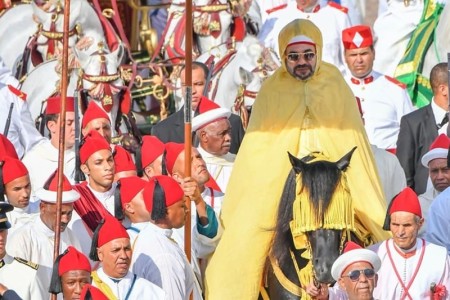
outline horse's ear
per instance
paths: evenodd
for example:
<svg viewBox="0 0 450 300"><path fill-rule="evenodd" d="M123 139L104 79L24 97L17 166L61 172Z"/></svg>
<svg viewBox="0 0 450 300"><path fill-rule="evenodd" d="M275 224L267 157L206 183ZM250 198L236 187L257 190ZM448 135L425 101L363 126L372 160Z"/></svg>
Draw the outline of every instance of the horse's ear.
<svg viewBox="0 0 450 300"><path fill-rule="evenodd" d="M256 76L253 73L248 71L241 67L239 67L239 73L242 83L242 84L247 85L252 81L254 76Z"/></svg>
<svg viewBox="0 0 450 300"><path fill-rule="evenodd" d="M304 164L306 164L301 160L294 156L289 152L288 153L289 159L293 168L294 169L296 174L298 174L302 172L304 168Z"/></svg>
<svg viewBox="0 0 450 300"><path fill-rule="evenodd" d="M336 162L336 164L337 168L341 170L341 171L345 171L347 167L348 167L352 156L357 147L356 146L346 154L340 159Z"/></svg>

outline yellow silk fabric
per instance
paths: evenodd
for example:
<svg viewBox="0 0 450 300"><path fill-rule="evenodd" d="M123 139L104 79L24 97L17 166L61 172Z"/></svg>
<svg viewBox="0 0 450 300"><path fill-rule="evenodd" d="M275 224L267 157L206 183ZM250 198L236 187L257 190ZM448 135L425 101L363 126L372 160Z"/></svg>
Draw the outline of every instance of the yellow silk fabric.
<svg viewBox="0 0 450 300"><path fill-rule="evenodd" d="M287 153L302 157L314 151L322 152L334 162L356 146L357 147L346 173L357 219L361 221L364 228L371 232L374 241L380 241L389 237L388 233L382 230L386 206L372 153L353 94L336 67L321 61L322 36L318 28L309 20L295 20L287 25L281 32L279 37L280 53L284 53L288 42L295 36L305 35L315 41L318 62L313 76L305 81L297 80L287 72L284 65L265 81L259 93L254 105L248 129L236 159L223 204L221 219L225 231L206 272L206 299L216 300L225 299L257 299L264 263L272 242L278 207L284 184L291 168Z"/></svg>

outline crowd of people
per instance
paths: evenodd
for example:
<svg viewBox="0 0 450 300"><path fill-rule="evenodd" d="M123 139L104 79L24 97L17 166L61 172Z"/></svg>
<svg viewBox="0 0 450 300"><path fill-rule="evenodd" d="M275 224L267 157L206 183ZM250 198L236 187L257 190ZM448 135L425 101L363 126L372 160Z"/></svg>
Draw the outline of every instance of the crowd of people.
<svg viewBox="0 0 450 300"><path fill-rule="evenodd" d="M114 129L108 114L92 100L78 123L76 98L65 97L66 116L60 116L62 96L46 98L42 122L48 136L43 136L35 127L19 84L4 67L0 59L0 166L0 299L49 299L53 293L60 299L190 299L257 299L264 282L265 263L273 238L273 230L286 179L291 169L288 152L300 158L317 151L333 162L356 146L345 177L352 200L352 210L357 223L355 235L364 239L358 244L348 242L330 271L336 285L301 282L302 297L316 299L450 299L450 198L450 139L447 135L449 96L447 63L436 64L429 75L433 96L425 107L416 108L404 84L394 78L391 66L380 67L376 60L387 55L379 44L388 32L379 32L396 14L405 31L412 32L411 25L421 21L410 18L425 8L422 0L389 0L377 20L375 33L370 26L362 24L361 14L355 11L356 1L348 1L351 11L335 2L320 0L265 1L260 21L259 40L272 50L282 65L265 80L252 108L249 124L245 130L239 117L208 98L208 66L199 62L192 63L192 148L186 152L184 122L186 110L182 108L154 126L133 151L113 142ZM179 73L184 96L186 90L186 65ZM60 248L57 258L53 259L56 231ZM64 141L64 158L60 163L59 148ZM404 51L400 42L392 52ZM60 212L57 208L58 190L61 197ZM185 235L188 230L192 240L186 244ZM401 39L406 33L391 31ZM190 248L190 262L183 249ZM64 137L59 131L64 120ZM191 228L184 228L188 217Z"/></svg>

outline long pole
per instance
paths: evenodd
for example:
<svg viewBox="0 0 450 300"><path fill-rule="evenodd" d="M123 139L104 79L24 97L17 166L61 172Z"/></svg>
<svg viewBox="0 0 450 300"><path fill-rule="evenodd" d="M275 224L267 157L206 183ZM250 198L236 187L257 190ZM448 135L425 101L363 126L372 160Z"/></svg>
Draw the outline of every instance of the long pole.
<svg viewBox="0 0 450 300"><path fill-rule="evenodd" d="M66 104L68 80L68 65L69 31L70 1L71 0L64 0L64 11L63 34L63 44L62 67L61 82L60 91L61 99L59 121L60 119L59 138L58 174L58 186L57 191L56 212L57 212L55 228L54 251L53 259L56 260L56 258L59 254L60 242L60 228L61 218L62 196L64 169L65 134L66 112ZM56 294L52 294L51 300L56 300Z"/></svg>
<svg viewBox="0 0 450 300"><path fill-rule="evenodd" d="M191 126L192 112L192 39L193 41L192 32L192 0L187 0L185 9L186 17L186 22L185 29L186 27L185 50L185 81L186 89L184 111L185 120L184 118L185 154L185 176L191 176L191 160L192 138ZM184 241L186 255L189 261L191 261L191 213L189 213L186 219L185 226L185 243ZM191 203L190 199L186 197L186 204L189 209L191 208Z"/></svg>

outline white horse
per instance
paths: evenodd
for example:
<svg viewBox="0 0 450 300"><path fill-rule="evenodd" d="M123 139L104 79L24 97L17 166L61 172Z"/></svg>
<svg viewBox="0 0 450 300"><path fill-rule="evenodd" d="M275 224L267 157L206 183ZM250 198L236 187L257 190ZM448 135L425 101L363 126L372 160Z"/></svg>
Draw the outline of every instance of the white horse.
<svg viewBox="0 0 450 300"><path fill-rule="evenodd" d="M222 107L229 109L233 112L243 117L244 125L246 125L245 113L250 111L263 80L276 68L276 64L271 60L271 56L267 51L260 43L256 37L251 36L247 36L242 43L237 44L237 50L230 50L227 55L220 58L215 57L215 69L213 73L212 84L209 96L211 99ZM206 62L211 55L205 54L198 58L198 61Z"/></svg>
<svg viewBox="0 0 450 300"><path fill-rule="evenodd" d="M126 91L119 73L119 69L124 53L124 48L121 44L113 51L109 51L105 46L104 41L94 43L91 47L84 49L78 49L74 50L75 56L78 63L79 67L71 70L67 92L67 96L73 96L76 90L80 89L86 92L88 102L94 100L101 107L105 110L110 118L111 124L115 125L117 114L119 110L120 102L119 96L124 96L121 92ZM48 98L59 91L61 76L61 67L59 59L53 59L41 64L30 72L22 85L21 90L27 94L29 107L33 119L36 119L45 105L42 103Z"/></svg>
<svg viewBox="0 0 450 300"><path fill-rule="evenodd" d="M15 70L16 65L21 58L27 44L32 49L29 58L25 57L26 70L30 70L38 64L62 53L63 11L64 4L62 0L52 0L43 5L39 5L35 2L16 6L8 10L0 19L0 56L11 70ZM69 46L71 47L83 36L89 36L99 39L103 36L103 29L96 12L90 4L85 0L72 0L70 4L69 37Z"/></svg>
<svg viewBox="0 0 450 300"><path fill-rule="evenodd" d="M193 29L197 38L196 44L199 54L207 52L214 51L221 45L225 44L230 40L232 32L230 28L234 17L242 17L247 13L250 4L250 0L242 0L232 5L230 0L194 0L193 7ZM182 0L174 0L168 10L168 17L166 27L163 33L163 43L162 47L165 53L166 58L174 58L179 57L183 59L185 54L185 47L184 43L185 37L185 2Z"/></svg>

